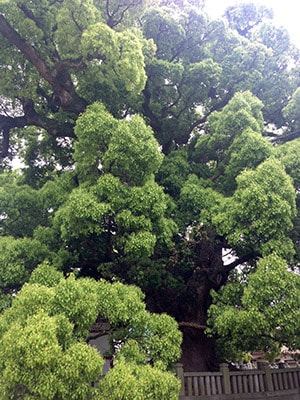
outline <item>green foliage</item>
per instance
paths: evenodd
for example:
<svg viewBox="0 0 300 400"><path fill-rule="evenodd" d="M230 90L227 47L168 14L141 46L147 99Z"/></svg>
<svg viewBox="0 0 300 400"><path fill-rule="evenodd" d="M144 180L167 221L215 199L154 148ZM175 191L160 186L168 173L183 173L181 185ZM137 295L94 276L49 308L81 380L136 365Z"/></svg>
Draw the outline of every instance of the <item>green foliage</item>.
<svg viewBox="0 0 300 400"><path fill-rule="evenodd" d="M152 44L143 39L138 30L131 29L120 32L116 32L104 23L98 22L91 25L82 33L81 48L81 53L86 61L86 70L78 73L78 89L80 94L91 103L95 101L110 98L110 102L107 102L109 110L116 116L121 116L124 102L133 103L137 101L136 97L144 88L146 80L144 57L143 51L151 53Z"/></svg>
<svg viewBox="0 0 300 400"><path fill-rule="evenodd" d="M55 32L55 39L58 46L59 53L62 54L65 59L77 59L81 53L80 42L82 33L91 28L99 17L99 14L97 10L94 6L92 0L85 1L79 0L73 1L67 0L57 14L56 21L57 19L57 28Z"/></svg>
<svg viewBox="0 0 300 400"><path fill-rule="evenodd" d="M82 180L97 178L99 174L99 170L98 169L104 153L107 149L112 136L117 126L117 121L113 118L111 114L106 111L104 105L100 103L93 103L77 120L75 131L78 139L75 144L75 149L74 158L79 175Z"/></svg>
<svg viewBox="0 0 300 400"><path fill-rule="evenodd" d="M92 396L94 391L89 384L100 375L103 362L96 350L89 347L85 344L77 343L72 344L67 350L63 351L62 344L58 339L65 339L72 329L72 325L62 316L52 316L42 313L38 313L31 317L27 318L25 326L21 326L16 321L2 337L0 344L0 352L2 360L0 380L0 391L2 399L10 399L18 397L37 399L47 398L52 399L69 399L71 392L74 399L86 398Z"/></svg>
<svg viewBox="0 0 300 400"><path fill-rule="evenodd" d="M184 213L184 223L186 224L188 220L191 224L195 221L209 222L214 214L216 205L220 202L221 196L215 191L212 188L208 187L206 182L197 178L198 177L194 175L190 175L186 182L181 191L180 198L179 202L181 211Z"/></svg>
<svg viewBox="0 0 300 400"><path fill-rule="evenodd" d="M24 285L19 294L14 298L12 306L0 314L0 391L2 399L24 398L37 399L82 399L119 398L121 386L126 398L170 399L178 396L179 384L176 378L166 370L180 355L181 334L178 330L176 322L170 316L151 314L146 311L142 292L136 287L129 287L117 282L112 285L104 281L97 282L91 279L77 279L72 275L65 280L52 266L44 264L36 269L29 284ZM118 331L122 338L117 347L116 366L109 374L101 379L97 390L91 384L99 379L104 362L98 351L83 341L90 327L96 321L99 311L101 316L110 322L115 340ZM131 376L132 384L120 385L122 381L130 383L126 378ZM147 365L149 359L153 362L153 366ZM123 380L118 379L121 372ZM105 396L109 389L109 397ZM47 268L48 275L44 276Z"/></svg>
<svg viewBox="0 0 300 400"><path fill-rule="evenodd" d="M131 316L135 316L145 311L145 306L142 302L144 296L140 289L134 286L128 287L125 286L119 282L116 282L110 285L104 281L99 282L100 290L100 310L99 310L102 315L105 315L112 324L116 324L119 320L122 323L127 323Z"/></svg>
<svg viewBox="0 0 300 400"><path fill-rule="evenodd" d="M67 144L68 140L57 140L53 137L50 137L45 130L38 133L36 127L29 127L24 129L23 134L24 147L21 145L20 153L19 154L27 168L23 172L22 177L19 177L19 181L30 186L35 189L39 189L45 184L59 176L58 169L66 171L71 166L70 159L72 151ZM56 112L55 120L58 122L61 117ZM68 123L65 119L63 123Z"/></svg>
<svg viewBox="0 0 300 400"><path fill-rule="evenodd" d="M221 113L215 113L210 119L210 129L214 132L221 134L227 135L231 137L242 132L245 129L249 127L256 132L260 132L263 127L263 115L261 111L263 104L249 92L237 93L223 110Z"/></svg>
<svg viewBox="0 0 300 400"><path fill-rule="evenodd" d="M219 112L214 112L209 119L209 130L210 128L209 143L207 145L217 152L226 149L232 142L235 137L240 134L246 129L250 128L256 132L261 132L263 125L263 116L261 111L263 104L249 92L242 93L236 93L229 103ZM201 135L196 146L201 151L203 137Z"/></svg>
<svg viewBox="0 0 300 400"><path fill-rule="evenodd" d="M240 352L250 352L259 348L269 353L270 357L276 355L282 343L291 348L295 348L300 344L297 338L299 313L299 295L300 283L299 276L288 268L287 263L275 253L259 260L256 272L250 275L247 283L243 286L237 280L229 283L218 293L213 293L213 304L209 310L210 322L213 326L213 331L217 332L223 344L226 337L227 346L223 347L223 354L230 360L234 360Z"/></svg>
<svg viewBox="0 0 300 400"><path fill-rule="evenodd" d="M250 169L254 169L273 154L273 146L263 138L260 133L255 132L250 128L244 130L239 136L235 138L232 144L228 149L228 156L230 157L228 163L225 168L225 174L224 191L227 193L233 192L236 187L235 179L239 174L243 170L247 168Z"/></svg>
<svg viewBox="0 0 300 400"><path fill-rule="evenodd" d="M44 208L47 210L47 215L50 220L52 220L53 215L66 200L69 194L75 186L74 177L72 173L66 171L61 175L55 176L44 184L38 192L39 195Z"/></svg>
<svg viewBox="0 0 300 400"><path fill-rule="evenodd" d="M97 235L106 247L108 238L111 246L109 250L113 253L111 257L117 257L121 254L126 257L126 262L132 263L152 256L158 246L172 248L172 238L177 229L177 225L168 215L169 200L161 187L155 182L149 172L148 179L139 186L130 186L119 178L109 173L103 174L94 186L89 187L85 184L78 188L73 190L66 202L56 213L54 223L58 228L65 243L71 243L75 238L80 240L85 236ZM143 174L139 173L136 179L143 179ZM138 171L130 166L133 174ZM161 154L155 149L160 159ZM114 235L116 230L119 235ZM103 259L103 261L112 261Z"/></svg>
<svg viewBox="0 0 300 400"><path fill-rule="evenodd" d="M155 236L148 232L145 232L141 231L136 234L134 233L131 234L126 241L125 248L124 247L125 254L129 254L136 258L151 256L153 253L154 248L156 240Z"/></svg>
<svg viewBox="0 0 300 400"><path fill-rule="evenodd" d="M134 25L136 21L145 8L148 4L148 1L142 0L134 0L128 3L124 3L120 4L118 0L113 0L108 3L110 4L105 4L98 0L96 3L100 10L104 19L110 27L117 27L120 29L125 27Z"/></svg>
<svg viewBox="0 0 300 400"><path fill-rule="evenodd" d="M154 315L149 315L146 321L146 327L145 342L144 346L145 350L149 350L149 354L154 365L160 369L165 370L172 361L178 359L179 353L177 344L181 337L181 333L175 331L177 324L173 319L173 318L166 314L152 314Z"/></svg>
<svg viewBox="0 0 300 400"><path fill-rule="evenodd" d="M100 392L99 399L102 400L150 400L155 399L170 400L174 400L178 399L178 395L180 384L173 374L160 371L160 370L152 368L149 365L138 367L134 364L130 365L125 365L124 363L120 362L109 372L104 380L100 381L99 386Z"/></svg>
<svg viewBox="0 0 300 400"><path fill-rule="evenodd" d="M251 248L265 255L276 250L277 246L280 254L286 257L291 257L293 252L291 244L287 236L288 231L292 229L292 220L295 215L295 193L291 179L285 172L281 163L275 159L271 158L258 166L256 170L245 170L237 177L237 189L231 198L225 199L220 209L220 214L216 214L214 219L215 223L219 225L220 232L226 232L229 244L234 246L241 251L247 252Z"/></svg>
<svg viewBox="0 0 300 400"><path fill-rule="evenodd" d="M145 16L144 33L147 38L152 38L156 44L157 50L157 59L168 60L172 59L174 51L181 43L184 37L184 31L182 27L177 23L176 18L172 14L170 15L169 11L167 8L155 9L150 10ZM164 28L164 36L161 35L161 29L162 25Z"/></svg>
<svg viewBox="0 0 300 400"><path fill-rule="evenodd" d="M49 262L44 262L37 267L32 273L29 281L31 284L35 284L35 283L43 285L49 287L55 286L57 284L63 279L63 274L52 266Z"/></svg>
<svg viewBox="0 0 300 400"><path fill-rule="evenodd" d="M300 161L298 155L298 151L300 144L299 138L294 140L283 144L275 148L275 154L279 159L282 163L288 175L293 179L293 183L296 190L300 187L300 179L299 181L300 173Z"/></svg>
<svg viewBox="0 0 300 400"><path fill-rule="evenodd" d="M1 212L0 229L1 235L9 235L20 238L27 237L32 237L33 232L36 227L45 223L47 219L46 210L43 210L41 199L37 192L37 191L26 185L19 185L15 183L3 185L0 189L0 206Z"/></svg>
<svg viewBox="0 0 300 400"><path fill-rule="evenodd" d="M164 158L159 170L157 174L157 179L164 188L165 192L172 196L173 198L177 199L179 195L180 191L186 180L189 172L190 167L188 163L186 151L182 150L178 150L169 154L169 156Z"/></svg>
<svg viewBox="0 0 300 400"><path fill-rule="evenodd" d="M78 120L76 127L76 132L79 139L75 147L75 151L74 158L77 163L79 175L83 180L97 178L102 171L113 175L120 178L122 182L131 185L143 185L148 178L157 171L162 161L162 156L158 149L158 144L154 138L151 129L147 127L141 118L137 116L129 120L118 121L111 116L99 102L90 106L87 110Z"/></svg>
<svg viewBox="0 0 300 400"><path fill-rule="evenodd" d="M19 239L15 239L9 236L0 236L0 285L1 289L10 292L20 287L28 278L33 269L49 255L49 252L46 246L42 246L40 242L36 240L27 238Z"/></svg>
<svg viewBox="0 0 300 400"><path fill-rule="evenodd" d="M70 322L74 324L76 334L79 338L87 336L88 330L97 318L98 314L98 307L97 309L98 301L97 284L95 281L86 279L84 280L75 280L75 278L72 274L68 279L60 281L56 286L54 295L51 306L51 312L55 314L62 314L66 316Z"/></svg>
<svg viewBox="0 0 300 400"><path fill-rule="evenodd" d="M162 156L158 149L158 144L154 138L151 129L145 125L141 117L137 116L128 121L120 121L116 130L111 139L108 149L103 158L103 168L104 172L108 172L120 178L122 182L132 186L136 186L143 185L150 175L157 171L162 161Z"/></svg>
<svg viewBox="0 0 300 400"><path fill-rule="evenodd" d="M228 7L226 11L226 16L229 23L231 27L237 30L240 34L244 36L248 36L251 32L259 23L265 19L269 19L273 17L273 13L272 9L270 9L263 5L258 5L248 2L250 3L241 4L234 6Z"/></svg>
<svg viewBox="0 0 300 400"><path fill-rule="evenodd" d="M70 236L77 237L82 234L87 235L93 233L100 233L102 229L100 222L103 216L110 210L108 204L99 203L96 198L91 196L92 195L85 190L81 188L74 190L69 197L67 202L54 217L58 219L58 223L61 227L62 235L62 239L68 239Z"/></svg>
<svg viewBox="0 0 300 400"><path fill-rule="evenodd" d="M300 94L300 90L298 87L295 92L293 94L287 105L285 106L283 110L283 114L287 120L287 121L292 128L296 130L297 129L299 129L299 112Z"/></svg>
<svg viewBox="0 0 300 400"><path fill-rule="evenodd" d="M225 333L219 345L236 354L239 332L245 328L250 336L244 351L259 345L255 336L268 327L261 314L255 318L260 299L249 292L259 274L258 259L276 254L295 267L298 263L300 238L298 142L294 139L299 136L299 52L291 43L286 31L270 22L273 13L265 7L248 4L229 7L223 19L213 20L202 12L202 2L189 0L181 8L178 1L142 0L126 1L74 0L56 1L38 0L0 1L0 101L0 165L0 333L10 346L12 330L21 329L43 346L36 332L48 323L50 332L44 348L50 362L40 370L51 375L49 394L33 386L37 375L24 373L22 384L1 378L2 398L69 398L70 390L73 398L175 398L177 381L163 371L179 356L178 344L181 340L173 321L163 313L168 312L181 322L203 325L211 302L210 289L221 289L222 301L215 302L215 314L225 309L218 326L231 329L233 320L237 326L231 341ZM81 341L99 312L113 324L112 342L115 346L116 369L109 373L103 395L83 383L96 377L102 361L93 362L95 355ZM16 348L24 349L24 358L5 364L5 347L1 343L1 371L19 371L21 363L30 363L23 332L18 332ZM273 281L281 286L282 267L266 271L265 295ZM139 284L145 292L148 309L162 311L161 317L146 313L142 292L133 287L125 287L118 282ZM261 343L273 349L287 339L276 331L276 341ZM17 171L11 171L11 160L17 155L24 165ZM40 354L38 350L30 368L37 374ZM223 255L225 247L235 257L225 265ZM189 335L192 345L184 349L197 349L196 337ZM297 326L290 323L290 336L298 336ZM243 265L235 275L229 273L238 263ZM79 277L92 277L98 280L73 278L74 270ZM64 365L51 357L51 348ZM201 343L198 353L211 347ZM159 386L151 383L155 375ZM274 257L272 264L281 265ZM183 332L190 332L183 323ZM146 365L149 358L154 366Z"/></svg>

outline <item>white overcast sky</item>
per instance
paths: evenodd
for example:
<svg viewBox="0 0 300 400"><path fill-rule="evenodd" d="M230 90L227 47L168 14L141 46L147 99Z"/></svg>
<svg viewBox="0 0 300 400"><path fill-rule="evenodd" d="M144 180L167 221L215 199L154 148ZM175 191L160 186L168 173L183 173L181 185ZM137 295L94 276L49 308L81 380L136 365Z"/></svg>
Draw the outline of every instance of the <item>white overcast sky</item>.
<svg viewBox="0 0 300 400"><path fill-rule="evenodd" d="M293 43L300 49L300 0L242 0L238 1L232 0L206 0L206 10L209 15L216 17L221 16L226 8L237 3L250 2L250 1L256 3L263 4L273 9L274 13L274 22L278 25L284 26L288 30Z"/></svg>

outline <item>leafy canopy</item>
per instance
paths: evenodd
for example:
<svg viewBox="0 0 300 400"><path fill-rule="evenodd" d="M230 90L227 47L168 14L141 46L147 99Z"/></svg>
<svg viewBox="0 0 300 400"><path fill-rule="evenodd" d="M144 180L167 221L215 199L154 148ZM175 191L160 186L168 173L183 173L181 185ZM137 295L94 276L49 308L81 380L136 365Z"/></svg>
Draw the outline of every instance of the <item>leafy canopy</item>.
<svg viewBox="0 0 300 400"><path fill-rule="evenodd" d="M11 320L23 327L18 334L21 349L23 342L22 329L32 336L47 324L50 330L45 346L54 346L58 358L71 360L82 339L99 312L118 325L116 341L123 344L115 355L120 370L127 369L128 384L116 386L118 368L107 376L107 389L122 390L117 396L142 398L152 397L147 390L163 390L161 397L172 398L173 386L161 384L169 380L158 365L167 365L178 356L177 349L165 354L164 347L172 348L173 322L164 315L160 318L144 312L139 290L116 283L137 284L142 288L149 311L173 314L183 331L182 360L189 370L209 369L215 361L213 353L214 341L204 336L210 304L221 310L224 298L233 308L228 291L232 293L237 306L246 308L239 315L247 315L249 307L241 298L259 270L259 265L270 260L278 277L292 269L299 264L299 164L297 156L299 131L299 50L292 45L286 31L272 22L272 12L265 7L247 3L229 7L222 19L214 20L204 13L202 1L97 1L2 0L0 4L0 101L0 278L2 318L15 312L19 299L42 294L34 313L20 311ZM283 342L293 347L292 335L283 337L269 329L270 339L260 342L257 328L244 351ZM217 319L211 318L212 333L222 336L222 312ZM80 279L62 279L51 272L51 264L66 276L76 270ZM23 164L19 171L11 171L11 161L17 156ZM231 354L239 352L239 343L229 339ZM96 355L82 351L83 364ZM11 340L9 326L2 331L7 341ZM157 389L148 379L155 376L160 383ZM150 351L154 366L144 365ZM57 383L60 396L67 396L65 389ZM233 256L227 263L223 256L225 250ZM99 300L102 291L110 301ZM220 294L220 299L210 294L211 289ZM99 370L89 372L88 381ZM56 358L50 358L49 365L55 365ZM298 327L290 324L296 336ZM102 283L103 277L114 284ZM85 306L90 302L98 308ZM243 326L243 316L238 323Z"/></svg>
<svg viewBox="0 0 300 400"><path fill-rule="evenodd" d="M65 279L61 273L48 264L43 264L36 268L30 280L13 300L12 306L6 309L0 316L0 391L2 399L10 399L18 397L34 399L63 399L74 398L113 399L150 398L177 399L179 383L173 375L166 371L167 367L179 357L181 337L175 321L170 316L151 314L145 310L142 292L136 287L123 285L119 283L110 284L104 281L97 282L87 278L75 279L74 274ZM100 381L98 389L91 386L91 382L98 381L101 377L104 360L97 350L84 341L92 324L96 321L99 313L110 322L117 342L114 368ZM117 337L122 329L121 340ZM148 365L151 359L152 366Z"/></svg>
<svg viewBox="0 0 300 400"><path fill-rule="evenodd" d="M226 344L222 351L229 360L235 360L237 356L241 359L248 353L253 351L253 345L266 350L266 357L271 360L280 353L280 344L287 344L291 348L296 350L299 346L298 334L299 330L298 322L299 314L299 295L300 283L299 276L287 268L287 264L284 259L273 253L259 261L256 271L250 275L245 285L238 281L238 276L230 282L219 293L213 292L213 303L209 311L209 318L214 327L210 332L216 330L220 336L219 343L220 348Z"/></svg>

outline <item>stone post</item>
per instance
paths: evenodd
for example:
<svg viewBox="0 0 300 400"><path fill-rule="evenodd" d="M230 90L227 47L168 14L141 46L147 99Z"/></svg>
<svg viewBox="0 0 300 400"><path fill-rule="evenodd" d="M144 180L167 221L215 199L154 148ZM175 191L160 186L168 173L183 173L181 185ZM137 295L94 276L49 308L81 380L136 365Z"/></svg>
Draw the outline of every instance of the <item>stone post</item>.
<svg viewBox="0 0 300 400"><path fill-rule="evenodd" d="M228 365L227 363L221 363L220 366L220 372L222 373L223 377L224 393L227 394L231 394L231 390L230 377Z"/></svg>
<svg viewBox="0 0 300 400"><path fill-rule="evenodd" d="M181 382L180 396L184 396L185 395L185 391L184 376L183 364L179 363L176 363L176 375L177 377Z"/></svg>
<svg viewBox="0 0 300 400"><path fill-rule="evenodd" d="M266 362L258 362L257 364L257 368L265 373L264 377L265 389L267 391L272 391L274 390L272 378L271 371L269 364Z"/></svg>

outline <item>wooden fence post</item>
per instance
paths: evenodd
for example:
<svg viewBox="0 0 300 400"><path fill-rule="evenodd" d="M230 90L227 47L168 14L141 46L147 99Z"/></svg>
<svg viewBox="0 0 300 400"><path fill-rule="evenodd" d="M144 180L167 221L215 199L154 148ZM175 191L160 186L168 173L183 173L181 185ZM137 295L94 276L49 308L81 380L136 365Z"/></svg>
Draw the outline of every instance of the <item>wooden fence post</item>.
<svg viewBox="0 0 300 400"><path fill-rule="evenodd" d="M231 388L229 371L228 364L226 363L221 363L220 366L220 372L221 372L223 376L224 392L226 394L231 394Z"/></svg>
<svg viewBox="0 0 300 400"><path fill-rule="evenodd" d="M176 373L177 379L178 377L181 382L180 395L180 396L184 396L185 395L185 391L184 376L183 364L179 363L176 363Z"/></svg>

